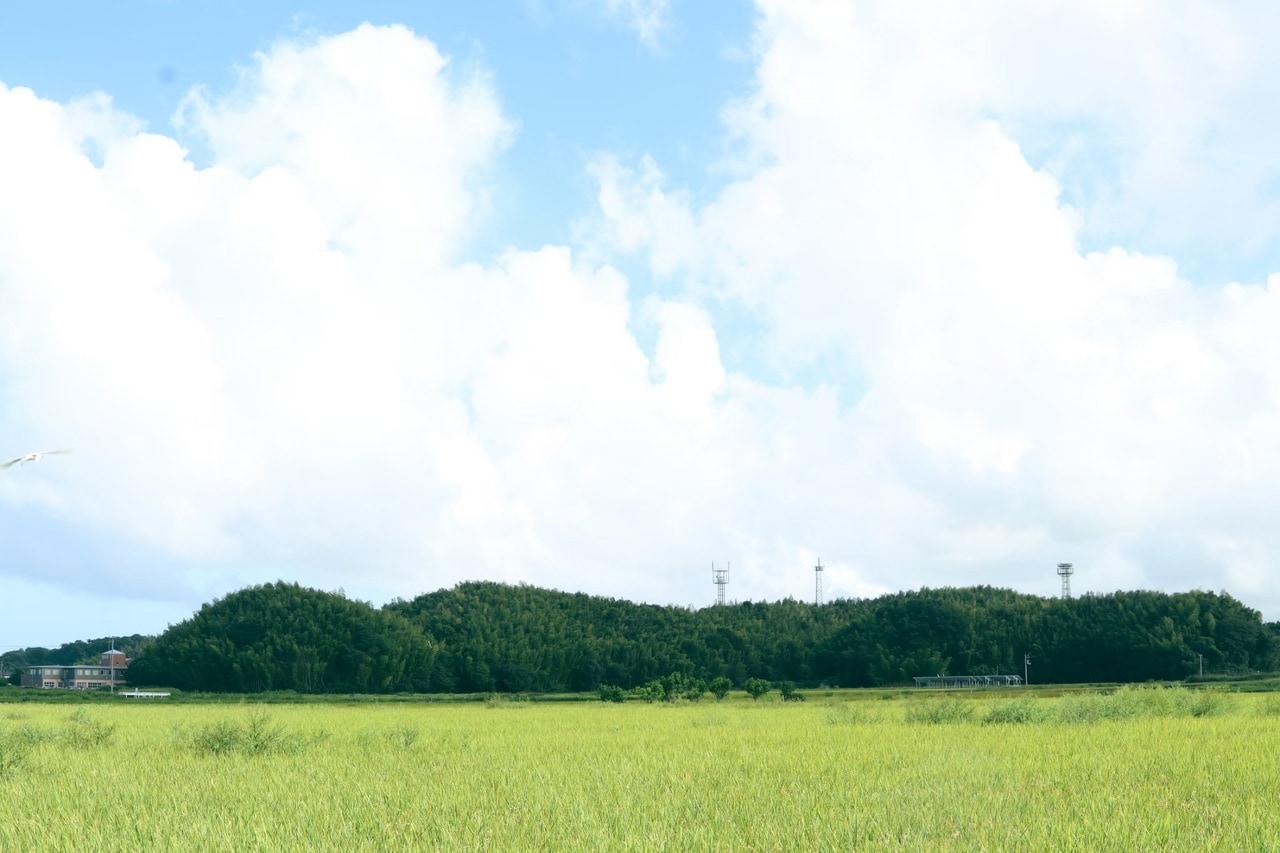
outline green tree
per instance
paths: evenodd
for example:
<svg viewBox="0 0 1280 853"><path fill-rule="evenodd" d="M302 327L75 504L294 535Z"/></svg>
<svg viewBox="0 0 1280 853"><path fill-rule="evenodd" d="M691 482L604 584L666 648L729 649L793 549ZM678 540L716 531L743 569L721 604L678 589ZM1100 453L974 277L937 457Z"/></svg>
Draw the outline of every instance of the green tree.
<svg viewBox="0 0 1280 853"><path fill-rule="evenodd" d="M745 683L745 689L752 698L757 701L771 691L771 685L767 680L759 678L748 678Z"/></svg>
<svg viewBox="0 0 1280 853"><path fill-rule="evenodd" d="M728 694L732 688L732 682L728 677L720 676L715 678L710 682L709 689L719 702L723 700Z"/></svg>
<svg viewBox="0 0 1280 853"><path fill-rule="evenodd" d="M625 701L626 697L626 691L621 687L610 685L601 685L598 690L599 695L601 700L607 702L621 703Z"/></svg>
<svg viewBox="0 0 1280 853"><path fill-rule="evenodd" d="M753 677L807 687L824 683L853 687L908 682L915 675L1021 673L1023 654L1032 654L1038 682L1133 681L1183 678L1196 672L1202 655L1207 673L1241 673L1280 667L1280 626L1263 624L1261 615L1225 594L1133 592L1048 599L991 587L924 589L859 600L838 599L820 607L794 600L702 608L664 607L518 585L471 581L381 608L285 583L246 590L206 606L190 621L135 649L130 681L204 690L332 692L410 690L445 692L588 692L609 684L627 690L663 681L663 698L688 698L690 683L725 678L740 686ZM56 651L31 649L0 655L0 663L19 668L36 664L73 664L104 649L75 644Z"/></svg>
<svg viewBox="0 0 1280 853"><path fill-rule="evenodd" d="M369 603L349 600L345 596L281 582L248 588L206 605L190 619L172 627L141 650L126 672L129 683L136 685L165 685L187 690L248 693L272 690L290 690L309 693L381 693L429 690L434 647L417 627L394 612L376 610Z"/></svg>
<svg viewBox="0 0 1280 853"><path fill-rule="evenodd" d="M631 691L633 696L647 703L653 703L664 699L666 695L661 680L653 680L648 683L635 688Z"/></svg>
<svg viewBox="0 0 1280 853"><path fill-rule="evenodd" d="M683 673L677 672L673 672L662 678L660 682L663 692L663 697L665 701L672 702L679 698L683 698L689 683L689 681Z"/></svg>
<svg viewBox="0 0 1280 853"><path fill-rule="evenodd" d="M683 697L687 700L693 702L698 702L707 691L707 684L701 679L695 678L687 681L683 693Z"/></svg>

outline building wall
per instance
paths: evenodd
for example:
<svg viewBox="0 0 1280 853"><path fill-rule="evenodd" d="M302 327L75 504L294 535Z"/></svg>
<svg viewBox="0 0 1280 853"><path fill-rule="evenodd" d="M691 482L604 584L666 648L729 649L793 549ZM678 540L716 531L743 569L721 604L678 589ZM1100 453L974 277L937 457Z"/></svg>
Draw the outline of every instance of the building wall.
<svg viewBox="0 0 1280 853"><path fill-rule="evenodd" d="M50 688L58 688L64 685L64 667L40 666L38 667L30 667L22 676L22 686L27 687Z"/></svg>
<svg viewBox="0 0 1280 853"><path fill-rule="evenodd" d="M30 667L22 677L22 686L46 689L102 689L114 686L123 686L127 664L116 665L113 672L108 655L103 655L104 661L103 665L86 665L66 667L56 667L44 666Z"/></svg>

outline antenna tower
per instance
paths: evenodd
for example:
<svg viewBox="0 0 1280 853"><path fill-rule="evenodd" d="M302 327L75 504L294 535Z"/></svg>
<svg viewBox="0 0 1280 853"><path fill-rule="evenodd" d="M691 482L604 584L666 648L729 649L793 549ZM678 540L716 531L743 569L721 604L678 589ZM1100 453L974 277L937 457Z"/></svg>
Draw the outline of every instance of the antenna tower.
<svg viewBox="0 0 1280 853"><path fill-rule="evenodd" d="M823 604L823 594L822 573L824 569L819 558L815 568L815 605L819 606Z"/></svg>
<svg viewBox="0 0 1280 853"><path fill-rule="evenodd" d="M722 569L717 569L713 561L712 567L713 581L717 588L717 605L724 605L726 588L729 581L729 563Z"/></svg>
<svg viewBox="0 0 1280 853"><path fill-rule="evenodd" d="M1074 571L1073 563L1059 563L1057 566L1057 574L1062 578L1062 598L1067 599L1071 598L1071 594L1070 579Z"/></svg>

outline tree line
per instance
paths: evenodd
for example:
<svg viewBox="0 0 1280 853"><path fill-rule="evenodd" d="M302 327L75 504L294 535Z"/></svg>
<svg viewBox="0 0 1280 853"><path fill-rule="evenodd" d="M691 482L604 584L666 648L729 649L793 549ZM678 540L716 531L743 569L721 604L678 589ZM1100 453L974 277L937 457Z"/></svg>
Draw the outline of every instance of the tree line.
<svg viewBox="0 0 1280 853"><path fill-rule="evenodd" d="M16 685L20 683L21 674L32 666L68 666L99 663L102 654L112 648L124 653L128 657L132 657L140 647L154 639L150 636L135 634L129 636L83 640L66 643L56 648L31 647L0 653L0 678Z"/></svg>
<svg viewBox="0 0 1280 853"><path fill-rule="evenodd" d="M1131 682L1180 679L1196 673L1238 673L1280 670L1280 623L1263 623L1260 614L1228 595L1201 591L1170 593L1141 591L1049 599L991 587L926 589L815 605L792 600L690 608L651 605L522 585L470 582L380 607L288 582L246 588L203 606L195 615L154 638L131 638L130 684L203 691L248 692L291 690L307 693L482 692L583 692L609 687L630 691L676 675L684 683L747 685L748 681L806 686L878 686L910 683L912 676L947 674L1023 674L1027 655L1032 683ZM97 647L84 649L83 658L96 660ZM30 663L61 662L26 654Z"/></svg>

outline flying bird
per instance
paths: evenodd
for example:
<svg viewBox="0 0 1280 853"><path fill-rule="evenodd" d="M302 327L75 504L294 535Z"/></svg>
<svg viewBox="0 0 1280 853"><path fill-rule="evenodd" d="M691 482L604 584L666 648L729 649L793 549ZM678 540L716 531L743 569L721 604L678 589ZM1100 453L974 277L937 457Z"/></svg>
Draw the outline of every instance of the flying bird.
<svg viewBox="0 0 1280 853"><path fill-rule="evenodd" d="M10 460L0 465L0 469L6 469L16 465L40 461L44 456L54 454L63 454L72 452L72 449L61 449L57 450L39 451L26 454Z"/></svg>

